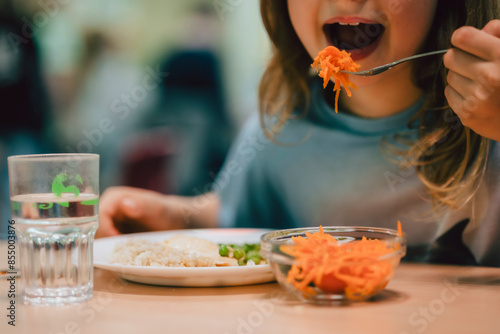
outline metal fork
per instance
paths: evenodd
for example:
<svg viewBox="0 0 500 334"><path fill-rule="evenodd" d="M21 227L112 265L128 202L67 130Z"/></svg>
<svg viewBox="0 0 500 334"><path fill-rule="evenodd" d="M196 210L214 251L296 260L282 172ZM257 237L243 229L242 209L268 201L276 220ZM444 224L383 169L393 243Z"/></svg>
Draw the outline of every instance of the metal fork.
<svg viewBox="0 0 500 334"><path fill-rule="evenodd" d="M385 65L380 66L367 70L357 72L343 71L339 71L341 72L361 76L372 76L377 75L386 71L390 69L399 64L412 60L419 58L434 55L447 53L448 49L443 49L445 50L441 50L424 53L415 55L398 60Z"/></svg>

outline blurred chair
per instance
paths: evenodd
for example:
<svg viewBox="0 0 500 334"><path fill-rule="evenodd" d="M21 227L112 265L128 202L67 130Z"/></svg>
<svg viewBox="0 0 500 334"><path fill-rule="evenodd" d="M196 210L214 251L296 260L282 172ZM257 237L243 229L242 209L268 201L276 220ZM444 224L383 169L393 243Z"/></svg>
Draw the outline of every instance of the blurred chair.
<svg viewBox="0 0 500 334"><path fill-rule="evenodd" d="M198 49L191 50L180 50L169 55L163 63L161 71L169 74L162 83L162 97L158 107L145 121L143 128L168 127L175 138L176 145L176 153L170 170L172 178L176 180L174 193L189 196L196 195L210 190L210 186L223 163L233 137L233 129L226 111L225 101L220 76L221 76L217 58L211 51Z"/></svg>
<svg viewBox="0 0 500 334"><path fill-rule="evenodd" d="M172 170L173 160L175 159L176 149L173 136L171 130L165 127L158 128L135 134L125 139L120 148L120 162L122 166L122 181L124 185L143 188L152 190L167 194L175 192L176 186Z"/></svg>

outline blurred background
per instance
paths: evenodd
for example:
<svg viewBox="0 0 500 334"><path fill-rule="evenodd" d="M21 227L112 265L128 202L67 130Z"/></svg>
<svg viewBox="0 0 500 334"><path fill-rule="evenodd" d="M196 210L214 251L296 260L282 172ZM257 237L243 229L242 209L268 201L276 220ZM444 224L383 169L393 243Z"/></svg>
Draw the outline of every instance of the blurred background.
<svg viewBox="0 0 500 334"><path fill-rule="evenodd" d="M101 191L113 185L130 185L174 194L195 195L208 191L223 161L232 140L246 119L257 110L257 86L269 54L269 46L259 14L259 1L207 0L0 0L0 236L5 237L7 222L10 218L7 161L8 155L73 152L82 153L98 153L101 157Z"/></svg>

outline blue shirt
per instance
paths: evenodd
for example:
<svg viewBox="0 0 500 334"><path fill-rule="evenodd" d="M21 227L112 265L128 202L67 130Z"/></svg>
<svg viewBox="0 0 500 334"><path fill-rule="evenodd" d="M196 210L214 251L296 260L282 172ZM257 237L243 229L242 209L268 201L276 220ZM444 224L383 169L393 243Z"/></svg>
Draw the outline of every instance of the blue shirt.
<svg viewBox="0 0 500 334"><path fill-rule="evenodd" d="M322 88L319 82L315 82L311 89L311 105L308 116L289 120L272 143L263 133L257 116L251 118L242 130L214 184L215 189L221 200L219 220L221 227L247 227L288 228L310 226L355 225L394 228L400 219L408 236L408 259L417 261L500 266L500 167L500 145L493 141L486 175L478 192L470 204L460 210L452 210L441 216L434 215L427 190L418 177L415 168L406 166L401 158L398 162L391 161L384 155L381 143L397 134L415 138L418 134L408 126L410 119L422 107L422 100L410 108L389 117L369 119L343 113L336 113L325 101Z"/></svg>

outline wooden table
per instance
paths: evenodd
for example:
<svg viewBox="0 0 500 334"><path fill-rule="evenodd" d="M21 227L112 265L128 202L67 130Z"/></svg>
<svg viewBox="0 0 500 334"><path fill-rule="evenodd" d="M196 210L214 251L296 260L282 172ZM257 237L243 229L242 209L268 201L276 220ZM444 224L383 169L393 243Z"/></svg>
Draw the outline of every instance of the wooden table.
<svg viewBox="0 0 500 334"><path fill-rule="evenodd" d="M397 270L396 275L379 297L367 302L355 303L348 306L315 306L302 303L289 296L275 283L248 286L215 288L180 288L143 285L124 281L111 272L99 269L95 270L94 298L87 303L69 306L46 307L22 305L20 298L15 298L16 314L15 327L8 325L8 308L10 300L7 295L9 285L6 279L0 279L0 333L74 334L81 333L136 333L140 334L163 333L235 333L242 334L265 333L382 333L386 334L429 333L500 333L500 268L440 266L415 264L402 264ZM6 253L4 246L0 251L0 264L5 264Z"/></svg>

